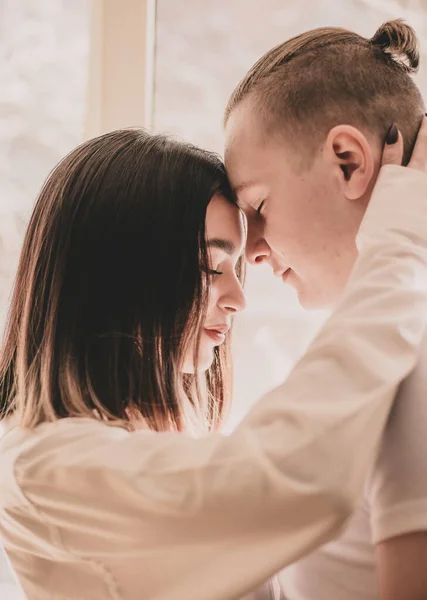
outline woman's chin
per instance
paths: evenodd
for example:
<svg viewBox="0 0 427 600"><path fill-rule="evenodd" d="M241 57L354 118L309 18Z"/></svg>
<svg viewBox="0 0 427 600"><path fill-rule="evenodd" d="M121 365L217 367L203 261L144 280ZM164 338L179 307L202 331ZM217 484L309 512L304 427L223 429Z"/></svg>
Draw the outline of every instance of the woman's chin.
<svg viewBox="0 0 427 600"><path fill-rule="evenodd" d="M197 370L199 372L203 372L208 370L211 366L214 358L213 347L201 350L198 361ZM192 357L184 361L184 365L183 372L186 374L195 374L195 368L193 359Z"/></svg>

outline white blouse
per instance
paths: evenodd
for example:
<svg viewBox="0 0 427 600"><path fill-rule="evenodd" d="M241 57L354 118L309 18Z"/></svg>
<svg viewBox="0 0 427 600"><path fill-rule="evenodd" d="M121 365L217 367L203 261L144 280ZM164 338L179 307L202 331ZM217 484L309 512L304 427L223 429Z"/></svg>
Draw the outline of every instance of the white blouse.
<svg viewBox="0 0 427 600"><path fill-rule="evenodd" d="M284 384L262 397L230 437L216 434L197 440L178 433L128 432L93 419L71 418L41 425L31 432L13 426L0 440L0 535L28 600L231 600L245 595L279 570L337 535L358 502L369 467L373 462L398 384L413 369L427 320L427 176L413 169L389 166L383 168L357 238L360 254L342 301Z"/></svg>

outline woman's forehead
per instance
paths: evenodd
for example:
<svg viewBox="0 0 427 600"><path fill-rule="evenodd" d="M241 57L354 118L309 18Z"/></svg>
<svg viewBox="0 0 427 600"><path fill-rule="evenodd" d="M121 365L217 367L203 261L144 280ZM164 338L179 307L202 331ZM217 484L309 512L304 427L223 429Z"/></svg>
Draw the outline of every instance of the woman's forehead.
<svg viewBox="0 0 427 600"><path fill-rule="evenodd" d="M218 248L229 254L241 253L245 242L245 236L244 217L237 206L220 194L216 194L209 203L206 216L206 238L209 246Z"/></svg>

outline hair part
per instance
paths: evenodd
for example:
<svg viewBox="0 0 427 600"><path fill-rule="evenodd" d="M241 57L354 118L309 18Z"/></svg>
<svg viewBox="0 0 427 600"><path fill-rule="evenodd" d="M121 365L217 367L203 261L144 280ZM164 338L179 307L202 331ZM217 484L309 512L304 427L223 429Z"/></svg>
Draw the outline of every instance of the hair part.
<svg viewBox="0 0 427 600"><path fill-rule="evenodd" d="M131 428L138 419L154 430L187 430L208 431L219 426L229 406L230 360L228 342L215 349L213 365L205 374L197 373L198 343L194 352L195 375L182 375L184 356L190 340L198 339L207 308L209 263L205 235L206 206L217 192L234 201L222 162L216 155L161 135L152 135L142 130L120 130L88 141L70 153L51 173L39 195L24 240L3 345L0 352L0 416L15 414L21 426L29 427L67 417L90 417Z"/></svg>
<svg viewBox="0 0 427 600"><path fill-rule="evenodd" d="M424 103L419 90L410 76L419 66L418 40L413 29L399 19L383 24L370 40L353 32L340 28L318 28L299 35L277 46L265 54L248 72L233 92L226 108L224 120L225 125L232 111L243 101L247 100L260 118L265 135L279 135L291 138L293 144L301 144L305 154L316 149L322 142L332 127L345 123L376 134L384 141L391 123L396 123L401 131L404 139L405 152L404 161L408 162L425 109Z"/></svg>

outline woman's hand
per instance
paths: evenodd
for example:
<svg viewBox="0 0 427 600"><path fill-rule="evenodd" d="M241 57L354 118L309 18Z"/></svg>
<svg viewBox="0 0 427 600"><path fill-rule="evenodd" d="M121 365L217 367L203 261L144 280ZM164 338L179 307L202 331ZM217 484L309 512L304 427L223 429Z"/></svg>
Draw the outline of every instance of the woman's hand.
<svg viewBox="0 0 427 600"><path fill-rule="evenodd" d="M395 123L390 129L383 152L382 161L382 166L387 165L401 165L402 163L404 149L402 136ZM410 161L407 166L420 171L427 172L427 116L425 116L421 125Z"/></svg>

